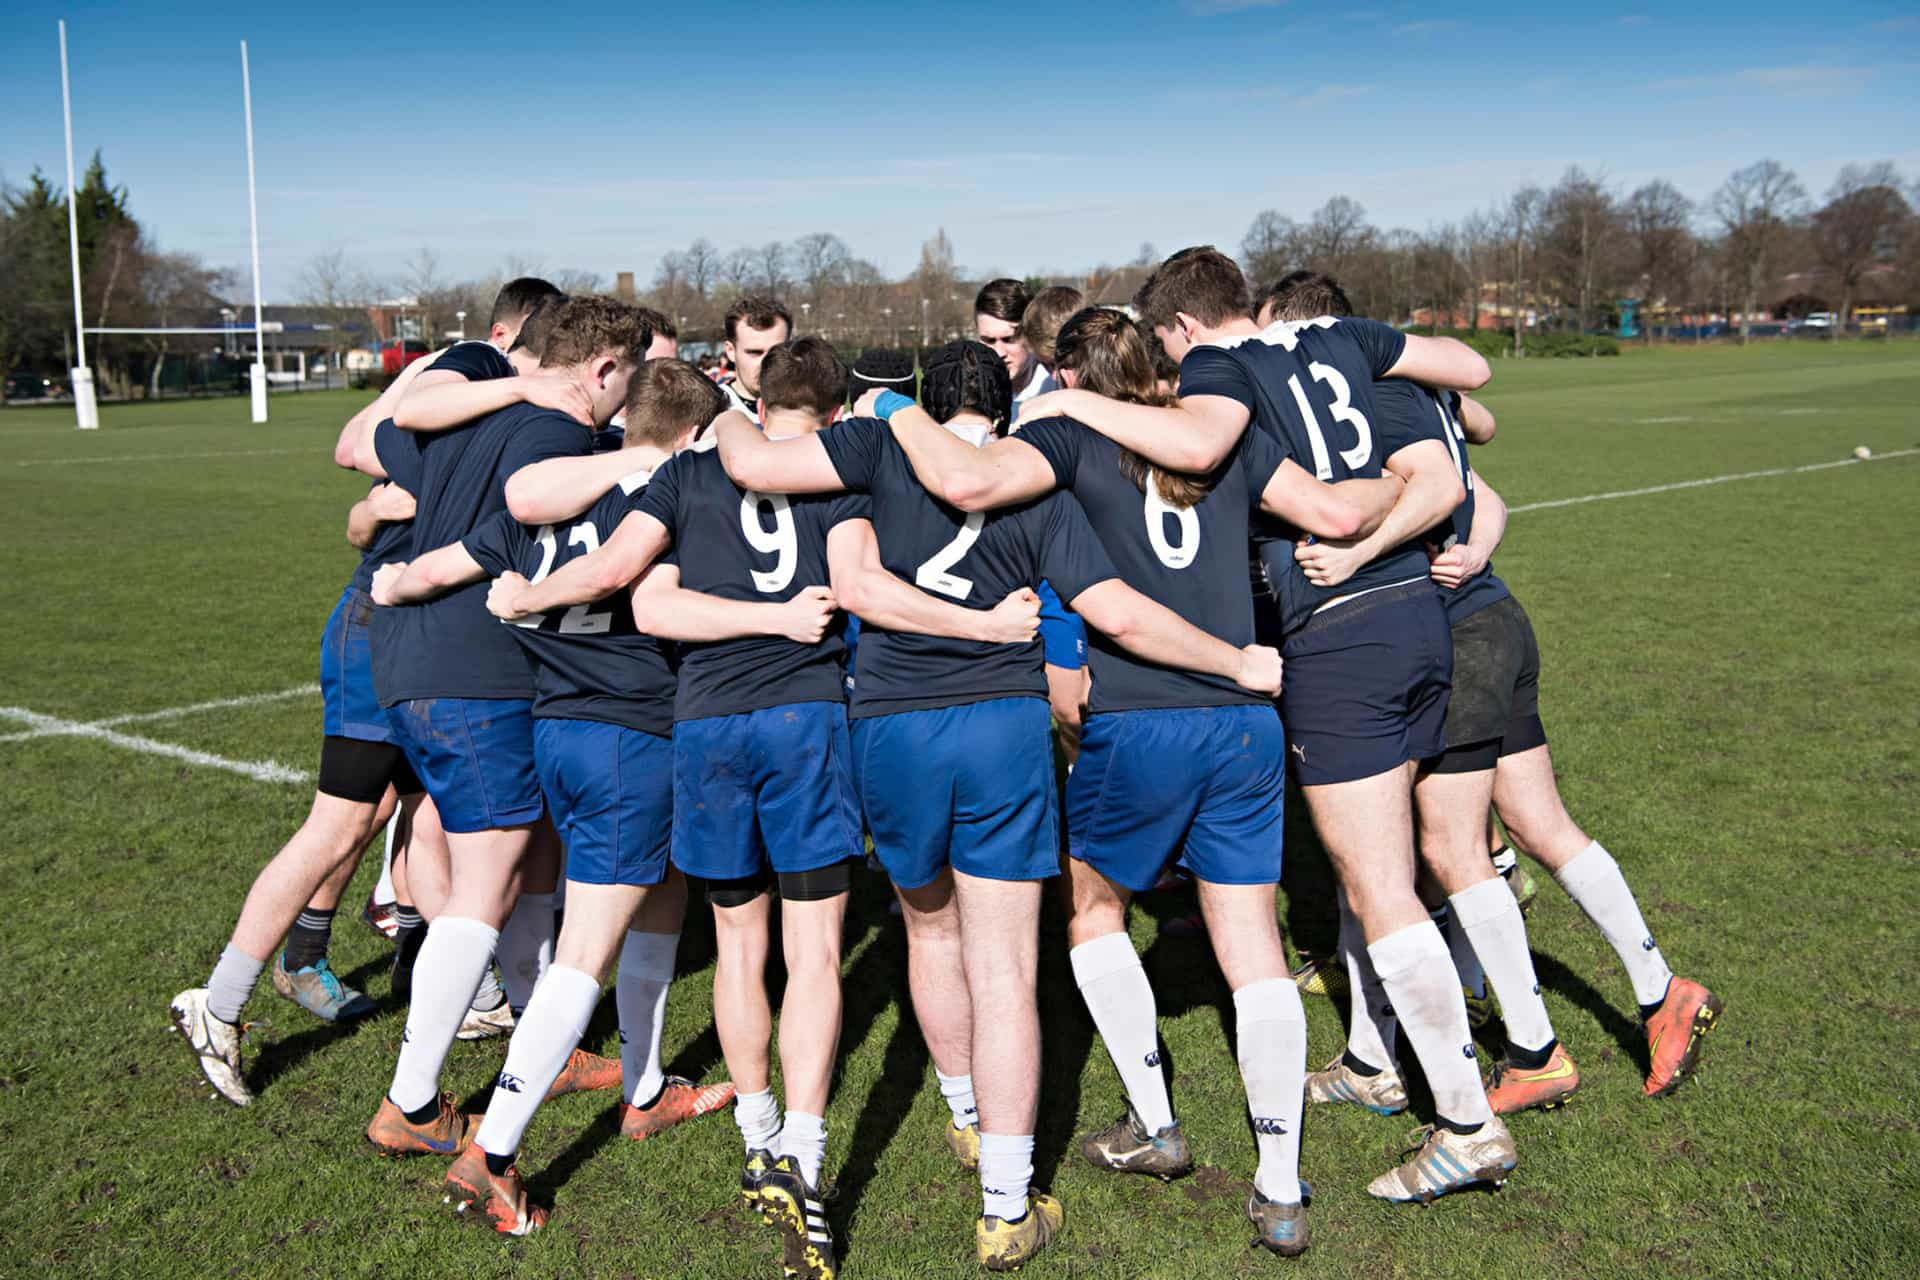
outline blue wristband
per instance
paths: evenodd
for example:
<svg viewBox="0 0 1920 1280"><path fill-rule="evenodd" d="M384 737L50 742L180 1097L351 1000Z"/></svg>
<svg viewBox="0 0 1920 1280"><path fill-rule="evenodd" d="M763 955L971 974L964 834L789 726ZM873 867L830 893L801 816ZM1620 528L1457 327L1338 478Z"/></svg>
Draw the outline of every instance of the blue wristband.
<svg viewBox="0 0 1920 1280"><path fill-rule="evenodd" d="M875 404L875 413L881 420L890 420L894 413L904 408L914 406L916 402L911 398L890 390L885 390L877 398Z"/></svg>

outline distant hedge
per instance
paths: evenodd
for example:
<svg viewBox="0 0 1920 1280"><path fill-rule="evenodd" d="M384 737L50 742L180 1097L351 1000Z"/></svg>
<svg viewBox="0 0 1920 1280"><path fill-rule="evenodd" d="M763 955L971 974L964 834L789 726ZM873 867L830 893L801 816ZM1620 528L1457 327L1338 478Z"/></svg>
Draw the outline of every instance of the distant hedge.
<svg viewBox="0 0 1920 1280"><path fill-rule="evenodd" d="M1530 357L1603 357L1620 356L1621 350L1617 339L1603 335L1560 333L1531 333L1525 338L1525 356ZM1513 344L1513 330L1493 330L1439 329L1437 334L1458 338L1489 359L1511 356ZM1426 333L1426 329L1414 328L1412 332Z"/></svg>

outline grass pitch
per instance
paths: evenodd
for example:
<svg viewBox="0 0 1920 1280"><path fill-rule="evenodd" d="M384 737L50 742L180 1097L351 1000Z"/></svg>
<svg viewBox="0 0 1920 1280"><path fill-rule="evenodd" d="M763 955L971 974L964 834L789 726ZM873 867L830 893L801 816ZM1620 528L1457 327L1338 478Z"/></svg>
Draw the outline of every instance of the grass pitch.
<svg viewBox="0 0 1920 1280"><path fill-rule="evenodd" d="M1311 1254L1290 1265L1252 1251L1242 1210L1255 1159L1232 1051L1230 1004L1203 943L1159 939L1156 920L1188 905L1159 895L1134 914L1199 1171L1175 1185L1095 1175L1069 1150L1074 1133L1121 1110L1121 1090L1076 996L1057 932L1044 951L1042 1007L1048 1038L1036 1181L1065 1201L1067 1234L1026 1272L1033 1276L1900 1276L1920 1271L1919 1091L1920 765L1919 457L1885 456L1920 445L1920 347L1907 343L1640 352L1619 360L1502 362L1488 394L1502 433L1477 462L1516 510L1497 566L1531 612L1544 649L1543 706L1570 809L1620 860L1671 963L1728 999L1700 1078L1663 1103L1639 1097L1644 1051L1628 986L1602 939L1548 882L1529 924L1549 1009L1586 1082L1568 1109L1514 1121L1522 1163L1506 1190L1397 1209L1365 1197L1408 1125L1346 1110L1309 1110L1302 1164L1316 1191ZM165 1027L168 997L205 977L252 875L304 816L311 785L261 781L204 759L315 769L317 693L119 724L112 739L43 730L127 716L311 684L321 623L355 559L342 540L345 510L364 487L329 464L333 432L360 400L341 393L275 398L271 426L247 426L244 400L105 408L101 432L75 433L69 410L0 410L0 506L7 514L8 605L0 613L0 859L11 894L0 928L1 1270L93 1275L776 1277L776 1239L737 1207L737 1132L721 1115L636 1146L618 1139L610 1095L572 1096L542 1110L521 1156L535 1194L558 1205L546 1232L516 1244L454 1226L439 1201L439 1163L376 1161L359 1137L386 1081L405 1013L329 1029L261 987L250 1110L217 1104ZM904 945L877 878L861 877L849 923L843 1070L829 1114L833 1217L849 1277L968 1277L976 1188L939 1146L944 1111L905 998ZM711 948L690 925L666 1034L672 1071L723 1078L710 1012ZM1284 913L1297 939L1325 939L1322 881L1296 819ZM387 945L351 921L371 867L342 911L335 966L384 1000ZM478 1102L504 1052L498 1042L455 1046L446 1079ZM1560 506L1532 504L1843 460L1865 443L1876 461ZM1341 1014L1310 999L1311 1066L1338 1052ZM616 1052L610 999L589 1032L588 1046Z"/></svg>

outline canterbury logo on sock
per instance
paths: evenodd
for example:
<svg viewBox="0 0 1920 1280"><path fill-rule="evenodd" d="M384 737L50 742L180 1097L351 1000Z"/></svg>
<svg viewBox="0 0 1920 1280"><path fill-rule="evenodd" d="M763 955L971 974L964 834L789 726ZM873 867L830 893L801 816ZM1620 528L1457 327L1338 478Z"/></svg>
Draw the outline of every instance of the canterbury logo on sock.
<svg viewBox="0 0 1920 1280"><path fill-rule="evenodd" d="M1463 1056L1469 1059L1473 1059L1475 1055L1473 1045L1470 1043L1463 1045Z"/></svg>
<svg viewBox="0 0 1920 1280"><path fill-rule="evenodd" d="M1161 1055L1157 1048L1144 1056L1144 1064L1149 1067L1157 1067L1161 1065Z"/></svg>
<svg viewBox="0 0 1920 1280"><path fill-rule="evenodd" d="M1251 1119L1256 1134L1266 1136L1283 1136L1288 1132L1284 1121L1278 1118L1256 1116Z"/></svg>
<svg viewBox="0 0 1920 1280"><path fill-rule="evenodd" d="M627 1034L624 1030L618 1031L619 1044L620 1042L623 1046L629 1042Z"/></svg>
<svg viewBox="0 0 1920 1280"><path fill-rule="evenodd" d="M523 1081L518 1077L502 1071L497 1080L497 1087L517 1094L522 1092Z"/></svg>
<svg viewBox="0 0 1920 1280"><path fill-rule="evenodd" d="M1654 941L1650 936L1642 940L1641 944L1643 951L1651 952L1656 949Z"/></svg>

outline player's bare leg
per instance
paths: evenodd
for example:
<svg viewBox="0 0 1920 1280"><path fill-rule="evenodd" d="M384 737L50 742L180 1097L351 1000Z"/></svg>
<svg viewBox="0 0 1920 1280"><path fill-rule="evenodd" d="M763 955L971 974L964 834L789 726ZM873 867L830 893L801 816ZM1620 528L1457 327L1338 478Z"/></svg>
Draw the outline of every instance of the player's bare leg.
<svg viewBox="0 0 1920 1280"><path fill-rule="evenodd" d="M978 1168L979 1138L976 1087L972 1079L973 1006L963 952L962 923L956 897L954 873L944 869L931 883L911 890L896 887L908 939L908 979L916 1017L931 1055L940 1089L950 1108L951 1118L943 1127L945 1143L966 1169Z"/></svg>

